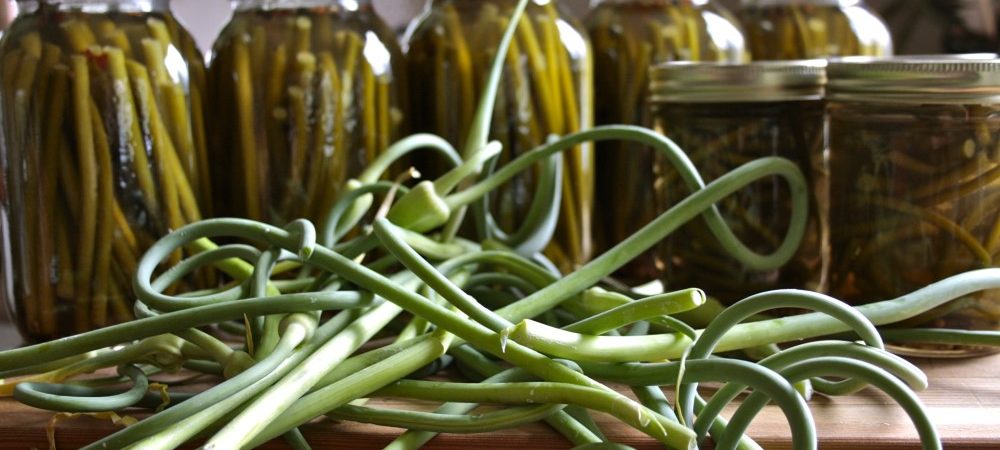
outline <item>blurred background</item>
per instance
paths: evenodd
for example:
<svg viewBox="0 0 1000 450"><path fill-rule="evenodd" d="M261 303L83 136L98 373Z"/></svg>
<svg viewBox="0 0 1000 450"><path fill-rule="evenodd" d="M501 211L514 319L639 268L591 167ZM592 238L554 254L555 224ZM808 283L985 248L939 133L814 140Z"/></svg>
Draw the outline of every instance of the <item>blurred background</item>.
<svg viewBox="0 0 1000 450"><path fill-rule="evenodd" d="M896 43L896 52L902 54L922 54L948 52L1000 52L1000 45L997 40L997 25L1000 0L867 0L868 4L880 13L888 22ZM209 46L228 16L230 9L228 0L173 0L174 9L195 35L203 49ZM424 8L426 2L422 0L374 0L376 7L386 20L399 30L404 29L407 22ZM591 0L557 0L580 19L586 14ZM715 0L732 10L738 7L741 0ZM855 0L840 0L850 2Z"/></svg>
<svg viewBox="0 0 1000 450"><path fill-rule="evenodd" d="M868 4L884 18L892 31L897 54L965 53L972 52L999 52L1000 48L997 35L1000 0L867 0ZM207 51L230 15L230 2L225 0L172 0L172 7L183 22L192 32L202 49ZM420 13L428 2L424 0L374 0L377 9L390 24L401 33L412 18ZM592 0L557 0L578 18L584 17ZM0 28L11 19L16 9L12 0L0 0ZM738 7L741 0L715 0L732 10ZM0 321L4 321L7 315L6 308L0 307ZM848 3L861 0L839 0ZM0 333L13 331L0 329Z"/></svg>
<svg viewBox="0 0 1000 450"><path fill-rule="evenodd" d="M866 0L868 4L882 15L892 30L897 54L957 53L962 52L1000 52L1000 41L997 34L1000 9L1000 0ZM207 50L230 15L231 2L226 0L172 0L172 8L192 32L203 50ZM401 32L405 29L407 23L425 7L427 0L374 0L377 9L392 26ZM592 0L558 0L579 19L585 16ZM0 27L11 19L15 8L13 0L0 0ZM742 0L714 0L732 10L737 8ZM858 2L863 0L839 0L848 3Z"/></svg>
<svg viewBox="0 0 1000 450"><path fill-rule="evenodd" d="M897 54L920 54L950 52L995 52L1000 50L997 38L997 13L1000 9L1000 0L866 0L869 4L885 18L893 32ZM231 2L224 0L172 0L173 8L193 33L203 49L207 49L229 16ZM375 0L376 7L386 20L399 30L404 29L407 22L424 8L425 0ZM586 14L591 0L558 0L579 18ZM737 8L741 0L715 0L731 9ZM840 0L850 2L856 0Z"/></svg>

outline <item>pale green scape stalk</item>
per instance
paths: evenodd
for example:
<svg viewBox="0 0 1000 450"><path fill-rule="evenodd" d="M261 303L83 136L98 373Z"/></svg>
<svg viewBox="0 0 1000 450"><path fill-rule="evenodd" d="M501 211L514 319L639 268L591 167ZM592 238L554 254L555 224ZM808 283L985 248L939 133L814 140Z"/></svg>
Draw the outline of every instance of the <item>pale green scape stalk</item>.
<svg viewBox="0 0 1000 450"><path fill-rule="evenodd" d="M592 335L598 335L637 322L656 318L694 309L705 303L706 298L704 292L698 289L690 289L648 297L613 308L607 308L602 312L562 328L566 331ZM587 297L585 293L583 301Z"/></svg>

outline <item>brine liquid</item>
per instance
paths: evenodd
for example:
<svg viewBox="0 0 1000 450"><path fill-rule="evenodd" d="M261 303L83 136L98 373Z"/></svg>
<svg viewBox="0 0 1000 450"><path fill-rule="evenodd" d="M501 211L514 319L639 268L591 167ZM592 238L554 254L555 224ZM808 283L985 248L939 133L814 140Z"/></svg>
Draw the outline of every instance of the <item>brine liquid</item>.
<svg viewBox="0 0 1000 450"><path fill-rule="evenodd" d="M764 271L751 269L730 256L711 232L702 217L696 218L665 239L658 253L665 283L671 289L698 287L724 303L731 304L748 296L769 290L790 288L795 289L824 290L824 265L828 259L824 244L827 182L823 156L823 110L819 100L774 103L674 104L657 106L657 129L671 137L688 155L707 183L755 159L770 156L784 157L796 163L807 179L811 189L809 221L801 247L791 261L781 268ZM759 254L771 254L779 247L787 232L791 215L791 196L786 181L777 177L770 177L747 186L719 203L718 207L725 221L743 243ZM661 205L668 209L690 194L672 165L661 158L657 166L656 190Z"/></svg>
<svg viewBox="0 0 1000 450"><path fill-rule="evenodd" d="M830 278L832 295L857 305L897 297L964 271L997 266L1000 249L1000 208L1000 108L956 105L893 105L840 103L830 108L831 220L832 264ZM908 325L920 327L995 330L1000 326L1000 301L995 292L989 291L964 298L912 321Z"/></svg>

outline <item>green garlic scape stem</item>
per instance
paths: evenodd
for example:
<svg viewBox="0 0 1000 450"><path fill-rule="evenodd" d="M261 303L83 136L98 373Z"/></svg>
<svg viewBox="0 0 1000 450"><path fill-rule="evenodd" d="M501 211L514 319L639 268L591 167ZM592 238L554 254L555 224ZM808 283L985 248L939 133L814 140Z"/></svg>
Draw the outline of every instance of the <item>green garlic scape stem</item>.
<svg viewBox="0 0 1000 450"><path fill-rule="evenodd" d="M460 414L432 413L380 409L349 405L343 406L332 412L326 413L328 417L339 420L355 420L378 425L415 430L443 433L477 433L507 429L542 420L563 409L564 405L555 404L532 407L513 408L492 412L473 415Z"/></svg>
<svg viewBox="0 0 1000 450"><path fill-rule="evenodd" d="M681 291L653 296L634 302L630 302L616 308L609 308L588 318L567 326L563 330L574 332L597 335L637 322L694 309L704 304L706 297L702 291L695 289Z"/></svg>
<svg viewBox="0 0 1000 450"><path fill-rule="evenodd" d="M521 0L517 4L510 16L510 23L505 29L496 51L497 56L493 60L492 65L472 120L472 125L461 154L467 158L479 152L486 146L497 94L499 88L504 60L502 56L507 54L515 34L519 27L515 25L520 21L529 2Z"/></svg>
<svg viewBox="0 0 1000 450"><path fill-rule="evenodd" d="M486 383L494 383L518 381L526 375L522 369L511 369L505 370L499 365L488 359L480 353L467 346L458 346L449 350L460 360L472 358L479 363L475 368L479 375L489 377L482 381ZM545 420L572 442L577 445L602 442L600 438L564 411L557 411ZM387 446L385 450L400 450L417 448L434 437L437 433L410 430L404 433ZM445 403L435 411L439 413L465 414L473 410L478 405L471 403Z"/></svg>
<svg viewBox="0 0 1000 450"><path fill-rule="evenodd" d="M274 378L279 377L292 367L295 348L307 337L308 330L302 327L293 326L288 328L282 338L269 357L268 364L260 364L266 367L275 364L269 372L257 371L242 378L233 378L229 381L240 379L240 384L251 382L236 389L236 384L226 387L233 390L231 395L223 396L221 390L216 392L208 391L181 404L184 408L170 415L176 422L165 422L172 426L156 434L145 434L144 430L150 430L158 424L151 419L159 419L160 425L170 418L155 416L138 424L149 421L143 430L133 430L129 427L106 440L90 445L98 448L116 441L131 443L130 448L157 449L167 449L174 448L199 434L203 430L211 426L230 411L233 407L255 396L270 384Z"/></svg>
<svg viewBox="0 0 1000 450"><path fill-rule="evenodd" d="M436 309L436 305L426 303L413 296L408 292L392 292L391 286L378 286L379 283L370 280L372 279L377 280L379 276L373 273L365 273L364 268L360 267L353 268L349 266L350 262L340 258L340 264L349 264L344 269L348 272L361 271L355 274L356 278L351 274L344 272L344 277L354 282L366 287L371 288L380 295L385 297L391 301L403 302L400 304L412 311L418 311L418 315L426 318L432 322L444 327L450 331L454 332L459 336L468 339L469 336L474 336L481 333L465 327L466 323L456 318L434 320L435 316L442 318L448 317L448 313L442 309ZM385 240L385 236L391 235L391 225L383 219L376 222L376 229L386 230L390 233L384 233L380 236ZM505 358L512 355L507 353L507 347L505 344L502 348L491 350L491 352L497 352L499 349L500 356ZM476 336L476 339L481 342L490 340L488 334ZM318 253L313 258L327 258L327 256L322 249L318 249ZM726 181L725 177L712 185L726 186ZM517 352L521 349L511 342L510 348ZM329 255L332 263L337 260L337 254ZM780 167L782 162L775 160L776 166ZM797 175L798 171L792 167L792 173ZM442 323L438 320L444 320L449 323ZM313 262L319 263L320 259L317 259ZM520 356L515 352L513 356ZM291 416L283 416L282 419L286 418ZM399 252L396 257L400 257ZM286 422L291 422L291 420L286 420ZM529 358L524 361L530 361ZM692 218L696 213L691 215ZM580 271L585 271L585 268ZM571 376L571 379L576 378Z"/></svg>
<svg viewBox="0 0 1000 450"><path fill-rule="evenodd" d="M24 373L35 376L0 386L53 409L140 407L148 396L140 382L148 375L128 369L134 365L156 371L187 367L223 375L224 381L86 448L175 448L198 436L210 436L205 448L246 448L283 435L295 449L309 445L296 427L322 415L414 428L389 446L396 449L418 447L438 432L482 432L544 419L577 445L612 445L589 417L587 409L601 410L672 448L694 449L709 432L722 448L758 448L743 432L764 403L772 400L789 420L794 448L817 448L816 427L795 382L808 379L821 391L844 395L869 383L889 393L913 418L926 449L939 448L938 438L910 389L924 388L928 380L911 365L884 352L876 326L898 322L977 291L1000 287L1000 268L972 272L950 278L898 299L854 309L821 295L792 290L760 294L722 311L699 331L671 316L707 303L703 292L693 289L636 300L595 285L687 222L704 219L723 246L753 267L778 267L788 260L801 242L808 188L800 171L788 160L769 158L753 161L706 185L688 157L668 139L637 127L604 127L554 139L488 174L477 176L499 148L487 141L489 115L480 113L475 124L483 133L463 149L464 161L442 140L426 135L400 141L335 197L330 197L318 230L307 221L291 221L284 229L244 219L214 219L183 226L158 241L135 263L136 321L0 355L0 374ZM452 239L466 206L477 203L522 172L540 165L559 179L561 153L593 140L624 140L654 147L675 165L692 194L594 261L563 278L539 252L551 235L553 212L560 210L560 189L544 191L520 231L480 243ZM790 226L777 253L759 256L738 240L720 217L716 204L755 181L776 176L786 181L794 198ZM444 154L456 167L450 174L407 187L378 180L393 161L422 147ZM134 381L127 395L89 401L78 394L112 395L121 393L50 384L81 373L120 365ZM846 332L858 333L867 344L821 342L782 349L773 346L760 363L729 359L714 353ZM448 401L434 413L382 409L365 402L388 395ZM232 282L199 291L181 289L183 280L210 267L228 273ZM409 380L439 371L454 356L460 371L478 383ZM757 322L741 323L772 307L796 307L820 312ZM556 29L518 30L519 43L551 47ZM329 60L299 57L297 78L329 71ZM492 110L502 57L497 57L479 112ZM746 388L752 392L729 423L717 417L725 405ZM242 337L244 348L230 347L202 326L212 324ZM725 383L707 403L694 394L698 382ZM469 414L480 401L518 406L480 415ZM623 383L633 388L637 402L597 380ZM146 73L153 93L163 72L155 66ZM661 389L676 385L678 404L672 406ZM164 206L185 214L182 198ZM177 163L198 155L178 150ZM373 212L376 195L385 196L384 206ZM506 43L513 43L514 27L508 25ZM181 257L179 249L196 250L195 256ZM493 356L515 367L508 369L492 361ZM668 334L648 335L650 329L667 330ZM248 54L264 48L250 42ZM340 311L325 320L320 311ZM291 24L306 33L309 23ZM818 376L848 377L837 382Z"/></svg>
<svg viewBox="0 0 1000 450"><path fill-rule="evenodd" d="M926 376L910 363L897 356L867 346L845 342L821 341L800 345L761 361L761 365L773 369L781 370L800 361L828 357L848 357L856 360L868 362L882 368L905 382L914 390L925 390L928 383ZM745 387L735 383L728 383L715 393L710 401L698 411L698 419L693 426L700 439L704 437L714 417L718 416L724 407L739 395ZM847 395L851 392L840 392L835 395ZM820 379L814 377L813 382Z"/></svg>
<svg viewBox="0 0 1000 450"><path fill-rule="evenodd" d="M880 349L884 347L880 336L872 323L856 310L834 299L818 294L789 291L778 291L750 297L739 302L726 310L703 331L688 350L686 358L696 359L709 357L725 334L729 330L738 323L764 311L777 308L804 308L811 309L841 322L855 332L869 345ZM693 423L694 398L696 394L697 384L689 387L679 388L677 404L684 413L684 418L687 423Z"/></svg>
<svg viewBox="0 0 1000 450"><path fill-rule="evenodd" d="M364 314L348 327L326 343L290 373L260 396L239 415L213 436L206 445L216 448L238 448L255 437L259 431L278 416L286 413L285 409L319 382L329 369L330 365L344 360L356 349L369 339L401 311L396 305L386 302Z"/></svg>
<svg viewBox="0 0 1000 450"><path fill-rule="evenodd" d="M268 234L270 234L269 232ZM321 251L321 253L322 253L322 252Z"/></svg>
<svg viewBox="0 0 1000 450"><path fill-rule="evenodd" d="M905 343L909 342L916 343L948 344L972 346L1000 346L1000 334L988 331L978 331L946 329L893 329L880 329L880 332L886 340L896 343Z"/></svg>
<svg viewBox="0 0 1000 450"><path fill-rule="evenodd" d="M642 143L664 154L683 178L688 188L694 191L706 187L697 170L683 151L667 138L647 129L631 126L604 126L572 134L551 144L532 150L506 165L490 177L476 185L448 197L444 201L452 208L468 204L504 183L534 163L555 153L564 151L582 142L618 139ZM781 174L790 182L793 208L788 234L780 247L773 254L765 256L757 254L743 244L726 225L716 207L712 206L705 216L711 231L740 262L759 271L781 266L797 249L803 235L807 217L806 206L808 202L807 184L798 169L780 168ZM751 163L762 165L775 158L765 158ZM604 254L612 254L629 239ZM654 221L646 226L658 223Z"/></svg>
<svg viewBox="0 0 1000 450"><path fill-rule="evenodd" d="M250 227L247 228L258 230L256 231L261 232L266 236L264 240L272 239L275 237L280 237L284 240L283 245L291 251L298 253L302 246L302 240L297 238L289 233L283 231L272 227L264 227L247 223ZM238 233L235 234L243 234L249 237L255 234L251 232ZM203 236L190 236L189 239L197 239ZM180 242L176 244L182 246L186 244L185 242ZM169 254L171 249L166 249L165 253ZM286 237L281 237L282 233ZM322 249L319 254L323 253ZM317 253L312 256L315 257Z"/></svg>
<svg viewBox="0 0 1000 450"><path fill-rule="evenodd" d="M206 408L224 402L237 405L246 401L299 363L316 349L320 343L330 338L356 319L361 313L356 309L342 312L322 325L313 333L312 339L292 354L291 350L300 344L294 335L287 333L274 351L243 372L200 394L195 398L160 413L85 447L89 450L122 447L168 429L179 421L190 417ZM197 432L196 426L174 427ZM229 410L228 405L216 407L224 413Z"/></svg>
<svg viewBox="0 0 1000 450"><path fill-rule="evenodd" d="M169 313L137 321L129 322L50 342L0 352L0 376L10 376L7 372L18 367L44 363L135 340L160 335L178 329L178 324L184 324L185 328L203 326L228 320L240 319L246 314L268 314L330 310L364 307L371 304L372 296L355 292L323 292L313 293L288 294L276 297L236 300Z"/></svg>
<svg viewBox="0 0 1000 450"><path fill-rule="evenodd" d="M939 450L943 448L935 428L926 413L919 398L899 380L882 369L866 362L844 358L828 357L798 362L782 370L782 375L793 381L819 376L831 375L863 379L892 397L910 416L920 436L922 447L926 450ZM719 441L719 449L735 449L735 441L743 434L755 414L766 405L767 399L756 392L749 396L737 410L729 424L729 430Z"/></svg>
<svg viewBox="0 0 1000 450"><path fill-rule="evenodd" d="M791 383L774 372L752 363L735 360L722 360L714 359L693 359L684 363L637 364L633 363L619 364L581 363L585 373L600 379L638 386L674 385L682 374L686 382L734 382L752 387L766 393L768 397L779 405L789 421L793 432L793 449L816 448L816 438L811 416L808 412L804 400L795 390Z"/></svg>
<svg viewBox="0 0 1000 450"><path fill-rule="evenodd" d="M15 389L14 398L21 402L37 408L59 410L70 412L93 412L117 410L126 408L140 401L146 393L149 387L149 381L145 374L135 365L128 364L118 368L118 373L129 378L134 385L127 391L116 395L101 397L73 397L60 392L63 385L53 384L29 383L19 383Z"/></svg>

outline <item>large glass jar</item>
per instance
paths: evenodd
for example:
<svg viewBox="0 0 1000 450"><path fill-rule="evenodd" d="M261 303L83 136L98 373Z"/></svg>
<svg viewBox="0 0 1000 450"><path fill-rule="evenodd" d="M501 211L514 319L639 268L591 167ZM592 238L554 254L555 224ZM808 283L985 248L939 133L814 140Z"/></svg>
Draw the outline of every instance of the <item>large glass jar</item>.
<svg viewBox="0 0 1000 450"><path fill-rule="evenodd" d="M754 159L772 156L784 157L796 163L805 175L811 188L809 220L801 247L789 263L774 270L759 270L749 267L730 256L700 217L686 224L664 240L659 250L660 263L663 267L661 278L668 288L700 287L709 295L727 304L767 290L788 288L824 290L824 265L828 260L825 243L827 231L826 206L827 181L824 157L823 87L825 82L824 61L759 62L739 65L697 63L670 63L654 68L651 97L656 129L673 140L686 152L705 180L709 182ZM783 179L772 177L749 185L717 204L723 219L741 241L759 254L769 254L777 250L788 230L791 214L791 193ZM691 193L665 158L658 158L655 168L659 210L675 205Z"/></svg>
<svg viewBox="0 0 1000 450"><path fill-rule="evenodd" d="M555 1L535 0L529 4L508 54L494 114L490 138L502 142L504 151L499 161L501 165L544 143L550 135L565 135L592 126L592 64L588 39L576 25L562 14ZM405 41L411 77L421 83L414 83L411 100L415 130L438 134L457 146L463 145L491 61L516 0L429 0L428 9L410 25ZM562 205L554 239L545 252L565 271L587 261L591 255L591 220L594 168L592 148L587 144L564 153ZM491 197L491 207L499 225L509 231L517 228L524 218L532 201L539 172L530 172L515 178ZM417 164L431 175L440 174L443 168L432 160Z"/></svg>
<svg viewBox="0 0 1000 450"><path fill-rule="evenodd" d="M855 305L894 298L963 271L997 266L1000 249L1000 151L1000 64L997 60L923 59L876 61L844 61L831 64L828 114L831 187L831 252L830 293ZM911 326L990 330L1000 329L1000 299L994 290L966 298L911 322ZM968 348L934 348L935 352L967 352Z"/></svg>
<svg viewBox="0 0 1000 450"><path fill-rule="evenodd" d="M887 27L880 17L866 5L865 0L742 0L742 6L738 14L740 20L746 30L751 54L754 60L779 60L844 56L867 56L882 57L891 56L893 52L892 38Z"/></svg>
<svg viewBox="0 0 1000 450"><path fill-rule="evenodd" d="M711 1L677 0L597 0L586 22L593 47L595 66L595 121L598 125L619 124L651 126L647 104L650 66L676 60L745 63L749 56L742 31L728 11ZM652 151L640 145L614 141L596 143L597 170L594 227L595 252L603 252L625 239L655 218L653 192ZM649 251L626 266L616 276L631 284L651 280L657 276L653 252Z"/></svg>
<svg viewBox="0 0 1000 450"><path fill-rule="evenodd" d="M376 14L369 0L250 0L233 2L235 13L215 43L209 74L214 148L218 148L211 163L218 213L282 224L298 218L319 221L335 202L340 187L398 138L403 131L403 97L402 56L393 33Z"/></svg>
<svg viewBox="0 0 1000 450"><path fill-rule="evenodd" d="M0 42L0 153L2 157L2 219L3 297L12 304L22 333L30 340L49 339L131 319L131 278L140 254L162 234L201 218L208 193L207 157L202 112L204 77L202 59L192 39L169 12L167 0L67 1L20 2L21 13Z"/></svg>

